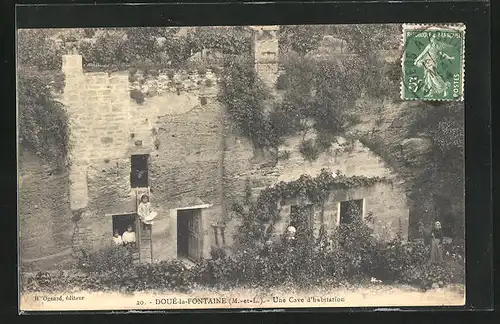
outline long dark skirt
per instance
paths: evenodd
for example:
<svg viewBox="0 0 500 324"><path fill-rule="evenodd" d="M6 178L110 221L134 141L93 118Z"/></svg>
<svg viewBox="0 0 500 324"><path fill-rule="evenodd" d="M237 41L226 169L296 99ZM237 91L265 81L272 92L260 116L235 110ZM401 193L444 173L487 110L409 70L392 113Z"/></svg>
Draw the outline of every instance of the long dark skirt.
<svg viewBox="0 0 500 324"><path fill-rule="evenodd" d="M442 263L443 261L443 254L442 243L440 239L433 238L431 241L431 262L434 263Z"/></svg>

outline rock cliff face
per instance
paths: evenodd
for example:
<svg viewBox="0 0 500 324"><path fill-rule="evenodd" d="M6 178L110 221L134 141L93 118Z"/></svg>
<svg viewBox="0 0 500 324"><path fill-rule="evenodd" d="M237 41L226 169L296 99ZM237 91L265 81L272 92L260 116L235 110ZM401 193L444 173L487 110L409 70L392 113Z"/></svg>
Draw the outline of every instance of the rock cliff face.
<svg viewBox="0 0 500 324"><path fill-rule="evenodd" d="M36 156L23 151L20 157L20 169L18 175L18 210L20 226L20 248L23 265L29 269L35 263L37 269L43 269L64 267L68 260L71 253L73 230L69 200L69 178L67 173L56 174Z"/></svg>
<svg viewBox="0 0 500 324"><path fill-rule="evenodd" d="M431 167L436 148L432 137L427 133L414 131L415 127L419 122L419 117L423 109L429 109L425 103L413 102L372 102L360 100L357 114L360 118L360 122L349 131L358 137L362 143L384 159L385 163L395 170L404 181L405 186L410 205L410 238L419 237L419 220L428 226L437 217L443 217L443 213L447 214L454 213L459 216L464 213L463 199L458 198L453 201L448 201L438 198L442 182L439 175L434 174ZM464 188L463 182L457 182L453 187Z"/></svg>

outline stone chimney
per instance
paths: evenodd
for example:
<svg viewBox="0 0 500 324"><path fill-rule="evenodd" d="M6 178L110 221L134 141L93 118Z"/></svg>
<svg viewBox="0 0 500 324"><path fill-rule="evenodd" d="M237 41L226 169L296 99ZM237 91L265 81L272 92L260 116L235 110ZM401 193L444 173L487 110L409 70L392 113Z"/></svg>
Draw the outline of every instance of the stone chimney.
<svg viewBox="0 0 500 324"><path fill-rule="evenodd" d="M266 85L272 89L276 88L275 87L278 75L278 51L279 47L278 40L278 36L279 26L249 26L254 32L254 62L256 71L259 77L263 80Z"/></svg>
<svg viewBox="0 0 500 324"><path fill-rule="evenodd" d="M80 55L73 54L71 55L63 55L62 58L62 72L66 75L76 74L80 74L84 72L83 71L82 56Z"/></svg>
<svg viewBox="0 0 500 324"><path fill-rule="evenodd" d="M83 71L82 59L81 55L62 55L62 71L66 77L65 82L64 101L69 117L73 121L82 119L85 112L86 90L85 77ZM80 136L79 129L75 129L75 125L71 123L71 136L74 143L70 153L72 164L69 171L70 185L70 202L72 211L82 210L87 207L88 203L87 170L86 163L83 162L85 157L86 145L85 137Z"/></svg>

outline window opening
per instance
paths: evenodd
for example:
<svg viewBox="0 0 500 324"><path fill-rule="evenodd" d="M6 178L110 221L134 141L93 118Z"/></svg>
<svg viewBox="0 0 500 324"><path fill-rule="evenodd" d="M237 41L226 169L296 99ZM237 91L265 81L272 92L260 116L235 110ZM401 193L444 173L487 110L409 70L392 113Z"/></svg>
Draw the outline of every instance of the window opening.
<svg viewBox="0 0 500 324"><path fill-rule="evenodd" d="M132 226L132 231L136 233L136 225L135 218L136 220L136 215L132 214L125 214L123 215L113 215L112 218L112 228L113 234L113 236L116 231L120 236L127 230L128 226Z"/></svg>
<svg viewBox="0 0 500 324"><path fill-rule="evenodd" d="M361 220L363 213L363 199L358 199L356 200L352 200L340 202L340 219L339 224L345 224L352 223L356 219Z"/></svg>
<svg viewBox="0 0 500 324"><path fill-rule="evenodd" d="M131 155L131 169L130 182L132 188L147 187L149 186L148 171L148 165L149 155L145 154L146 155Z"/></svg>

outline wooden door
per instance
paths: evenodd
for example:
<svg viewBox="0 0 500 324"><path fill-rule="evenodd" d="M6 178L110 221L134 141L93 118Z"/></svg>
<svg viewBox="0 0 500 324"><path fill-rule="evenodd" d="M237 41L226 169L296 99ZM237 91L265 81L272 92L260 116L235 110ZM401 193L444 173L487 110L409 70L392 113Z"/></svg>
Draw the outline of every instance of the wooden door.
<svg viewBox="0 0 500 324"><path fill-rule="evenodd" d="M202 234L201 213L201 209L195 209L190 213L188 221L188 258L193 261L199 260L201 256L202 252Z"/></svg>

